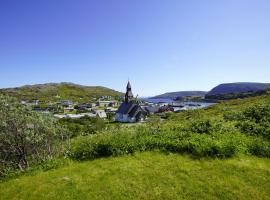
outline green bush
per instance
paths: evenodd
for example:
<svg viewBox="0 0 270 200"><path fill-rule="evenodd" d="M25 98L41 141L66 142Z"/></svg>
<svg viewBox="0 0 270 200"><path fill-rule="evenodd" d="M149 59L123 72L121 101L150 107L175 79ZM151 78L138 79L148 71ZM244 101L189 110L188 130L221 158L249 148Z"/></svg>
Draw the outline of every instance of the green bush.
<svg viewBox="0 0 270 200"><path fill-rule="evenodd" d="M266 141L260 138L257 138L252 141L251 142L249 146L249 152L253 155L259 156L262 157L266 157L270 158L270 142L268 141Z"/></svg>
<svg viewBox="0 0 270 200"><path fill-rule="evenodd" d="M44 161L50 159L54 156L63 152L64 142L68 137L64 128L59 126L56 121L52 116L34 112L17 102L17 100L13 98L4 96L0 96L0 175L4 176L13 171L19 169L22 171L27 169L31 166Z"/></svg>
<svg viewBox="0 0 270 200"><path fill-rule="evenodd" d="M205 119L207 120L196 120L191 122L191 126L190 128L192 132L196 133L205 134L209 134L212 130L213 127L212 124L211 124L209 119Z"/></svg>
<svg viewBox="0 0 270 200"><path fill-rule="evenodd" d="M158 149L164 151L183 153L189 153L198 157L217 157L224 158L248 152L248 148L251 148L250 144L253 138L240 133L222 134L219 133L215 134L196 134L196 133L172 131L172 129L162 130L161 132L158 130L152 130L148 127L141 127L136 129L130 130L111 131L110 133L101 134L77 138L72 143L71 153L70 156L74 159L81 160L92 159L100 157L115 156L130 154L136 151L148 151Z"/></svg>
<svg viewBox="0 0 270 200"><path fill-rule="evenodd" d="M99 118L95 118L86 116L78 119L66 118L64 118L59 120L59 124L66 127L69 131L71 139L72 138L78 136L95 134L100 131L104 130L106 127L105 121Z"/></svg>
<svg viewBox="0 0 270 200"><path fill-rule="evenodd" d="M258 136L262 136L265 138L270 139L270 106L268 105L257 105L246 108L243 112L238 113L228 113L224 115L224 119L227 121L233 121L236 123L235 125L241 132L249 135Z"/></svg>

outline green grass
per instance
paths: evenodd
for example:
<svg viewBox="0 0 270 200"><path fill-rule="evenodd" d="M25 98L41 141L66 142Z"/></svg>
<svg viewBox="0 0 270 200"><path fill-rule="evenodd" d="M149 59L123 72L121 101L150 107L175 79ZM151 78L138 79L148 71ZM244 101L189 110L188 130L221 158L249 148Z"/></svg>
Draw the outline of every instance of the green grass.
<svg viewBox="0 0 270 200"><path fill-rule="evenodd" d="M119 157L97 159L92 161L80 162L71 162L68 166L45 172L29 175L25 175L0 183L0 200L23 199L31 200L34 199L51 199L55 200L60 199L115 199L119 200L124 199L211 199L270 199L270 160L265 158L249 157L239 157L222 160L218 159L194 159L188 155L171 154L167 154L156 152L145 152L132 155Z"/></svg>

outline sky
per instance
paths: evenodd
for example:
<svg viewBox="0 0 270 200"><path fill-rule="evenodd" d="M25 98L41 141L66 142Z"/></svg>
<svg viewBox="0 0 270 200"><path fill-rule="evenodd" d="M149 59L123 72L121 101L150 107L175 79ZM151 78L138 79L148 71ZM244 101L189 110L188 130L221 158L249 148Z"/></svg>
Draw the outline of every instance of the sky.
<svg viewBox="0 0 270 200"><path fill-rule="evenodd" d="M150 96L173 91L200 90L209 90L220 83L237 82L270 82L270 0L264 0L102 0L0 0L0 88L13 87L31 84L54 82L71 82L84 85L94 86L98 85L107 87L124 92L128 80L132 83L134 94L141 96Z"/></svg>

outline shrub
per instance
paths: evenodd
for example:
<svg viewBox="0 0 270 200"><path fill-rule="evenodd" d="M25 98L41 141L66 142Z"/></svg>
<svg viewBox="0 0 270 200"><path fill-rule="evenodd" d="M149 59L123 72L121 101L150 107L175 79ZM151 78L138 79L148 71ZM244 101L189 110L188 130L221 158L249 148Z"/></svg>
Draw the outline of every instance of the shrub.
<svg viewBox="0 0 270 200"><path fill-rule="evenodd" d="M224 119L227 121L231 121L235 122L235 127L237 127L241 132L249 135L258 136L262 136L265 138L270 139L270 106L268 105L256 105L247 108L243 111L238 113L228 113L224 115Z"/></svg>
<svg viewBox="0 0 270 200"><path fill-rule="evenodd" d="M266 141L260 138L255 138L257 139L252 140L250 144L249 145L249 152L253 155L259 156L262 157L266 157L270 158L270 142L268 141Z"/></svg>
<svg viewBox="0 0 270 200"><path fill-rule="evenodd" d="M4 175L8 172L13 171L17 169L24 170L28 168L32 164L41 162L50 158L63 149L59 147L59 142L65 140L67 136L64 130L58 126L56 121L50 116L33 112L20 104L15 99L8 97L0 96L0 174Z"/></svg>
<svg viewBox="0 0 270 200"><path fill-rule="evenodd" d="M96 134L96 133L105 129L106 127L105 121L101 119L97 117L98 118L95 118L86 116L78 119L65 118L59 120L59 124L66 127L69 131L71 139L73 137L84 135Z"/></svg>
<svg viewBox="0 0 270 200"><path fill-rule="evenodd" d="M127 154L130 154L136 151L146 151L158 149L164 151L182 153L186 152L198 157L202 157L206 156L213 157L219 157L224 158L233 156L240 153L246 153L250 139L246 136L240 133L214 134L198 134L186 132L175 132L170 129L159 131L160 130L155 130L149 127L142 127L132 130L124 129L116 131L110 131L110 133L101 134L90 136L77 138L72 142L71 155L73 159L81 160L92 159L100 157L115 156Z"/></svg>
<svg viewBox="0 0 270 200"><path fill-rule="evenodd" d="M70 155L73 159L80 160L92 159L100 157L116 156L121 155L133 153L134 151L138 149L139 145L135 145L133 141L133 136L129 134L125 133L107 133L105 134L99 134L91 136L85 136L79 137L74 140L73 141L71 147L71 151Z"/></svg>
<svg viewBox="0 0 270 200"><path fill-rule="evenodd" d="M211 132L213 127L212 128L212 124L211 124L209 119L205 119L207 120L196 120L191 122L191 126L190 128L192 132L197 133L204 134L202 133L209 134Z"/></svg>

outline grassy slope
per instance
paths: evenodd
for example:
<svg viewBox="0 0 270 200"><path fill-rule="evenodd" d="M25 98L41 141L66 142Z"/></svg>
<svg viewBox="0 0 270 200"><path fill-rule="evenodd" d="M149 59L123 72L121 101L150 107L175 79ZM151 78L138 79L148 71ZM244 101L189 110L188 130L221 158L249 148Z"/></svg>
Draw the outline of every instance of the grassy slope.
<svg viewBox="0 0 270 200"><path fill-rule="evenodd" d="M107 158L84 162L79 163L73 162L68 166L58 169L27 176L27 175L1 183L0 184L0 199L30 199L106 199L212 199L270 199L270 160L253 157L247 157L228 159L226 160L212 159L195 160L185 155L171 154L166 155L158 152L147 152L143 153L136 153L135 155L112 158Z"/></svg>
<svg viewBox="0 0 270 200"><path fill-rule="evenodd" d="M245 98L246 99L227 100L213 106L211 106L205 109L199 110L194 110L196 111L190 113L188 112L183 112L175 114L172 115L171 120L175 119L179 120L179 119L183 120L187 120L194 119L204 116L215 119L222 119L224 114L230 112L240 112L247 108L251 106L262 104L266 105L270 105L270 92L269 92L265 95L260 96ZM195 115L200 115L198 116Z"/></svg>

